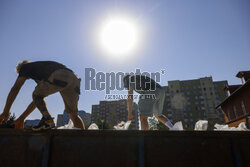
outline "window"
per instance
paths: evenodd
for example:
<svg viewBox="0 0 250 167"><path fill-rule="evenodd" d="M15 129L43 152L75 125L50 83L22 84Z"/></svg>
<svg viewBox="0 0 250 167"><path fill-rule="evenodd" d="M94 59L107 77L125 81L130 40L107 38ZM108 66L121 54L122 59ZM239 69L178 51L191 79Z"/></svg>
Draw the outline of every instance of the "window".
<svg viewBox="0 0 250 167"><path fill-rule="evenodd" d="M241 101L241 106L243 114L246 114L246 111L245 106L243 101Z"/></svg>
<svg viewBox="0 0 250 167"><path fill-rule="evenodd" d="M203 88L204 91L206 91L206 88Z"/></svg>
<svg viewBox="0 0 250 167"><path fill-rule="evenodd" d="M236 107L234 104L233 109L235 117L236 119L238 117Z"/></svg>
<svg viewBox="0 0 250 167"><path fill-rule="evenodd" d="M228 111L227 109L227 114L229 122L231 120L230 113L229 109Z"/></svg>

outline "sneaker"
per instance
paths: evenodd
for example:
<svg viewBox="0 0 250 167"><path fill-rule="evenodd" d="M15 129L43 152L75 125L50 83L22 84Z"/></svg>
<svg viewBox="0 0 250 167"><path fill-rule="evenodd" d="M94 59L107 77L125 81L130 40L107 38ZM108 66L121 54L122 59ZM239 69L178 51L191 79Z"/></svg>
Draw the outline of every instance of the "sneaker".
<svg viewBox="0 0 250 167"><path fill-rule="evenodd" d="M46 120L43 116L42 118L39 123L39 124L33 127L32 126L32 130L36 131L50 129L55 127L55 126L54 122L52 118L47 118Z"/></svg>

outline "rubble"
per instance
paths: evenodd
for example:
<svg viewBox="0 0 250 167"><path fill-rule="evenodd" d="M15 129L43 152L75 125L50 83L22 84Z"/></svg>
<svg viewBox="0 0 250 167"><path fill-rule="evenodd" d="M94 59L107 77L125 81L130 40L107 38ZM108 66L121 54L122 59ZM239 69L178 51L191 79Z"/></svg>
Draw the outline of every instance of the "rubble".
<svg viewBox="0 0 250 167"><path fill-rule="evenodd" d="M206 131L208 127L208 121L206 120L201 120L197 121L195 125L195 129L194 130L202 131Z"/></svg>
<svg viewBox="0 0 250 167"><path fill-rule="evenodd" d="M216 124L213 126L215 127L214 131L249 131L249 129L247 129L245 122L241 122L238 126L239 127L229 127L228 125L224 125Z"/></svg>
<svg viewBox="0 0 250 167"><path fill-rule="evenodd" d="M114 129L117 130L128 130L129 127L131 123L131 121L128 121L126 122L123 121L118 124L119 125L114 126Z"/></svg>
<svg viewBox="0 0 250 167"><path fill-rule="evenodd" d="M98 126L94 123L92 123L88 128L88 130L99 130Z"/></svg>
<svg viewBox="0 0 250 167"><path fill-rule="evenodd" d="M57 129L81 129L79 128L75 128L72 121L70 120L69 119L69 123L63 126L58 127Z"/></svg>
<svg viewBox="0 0 250 167"><path fill-rule="evenodd" d="M181 121L177 122L176 122L173 127L174 128L169 129L172 131L183 131L183 129L184 131L183 126Z"/></svg>

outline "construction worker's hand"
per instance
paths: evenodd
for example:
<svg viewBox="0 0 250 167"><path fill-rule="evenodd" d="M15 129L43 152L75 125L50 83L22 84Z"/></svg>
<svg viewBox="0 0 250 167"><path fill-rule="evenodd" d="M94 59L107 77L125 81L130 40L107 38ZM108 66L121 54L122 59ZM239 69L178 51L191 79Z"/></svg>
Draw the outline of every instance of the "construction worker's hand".
<svg viewBox="0 0 250 167"><path fill-rule="evenodd" d="M128 120L131 121L133 121L133 115L131 114L128 115Z"/></svg>
<svg viewBox="0 0 250 167"><path fill-rule="evenodd" d="M24 120L18 120L14 122L15 128L18 129L24 129Z"/></svg>

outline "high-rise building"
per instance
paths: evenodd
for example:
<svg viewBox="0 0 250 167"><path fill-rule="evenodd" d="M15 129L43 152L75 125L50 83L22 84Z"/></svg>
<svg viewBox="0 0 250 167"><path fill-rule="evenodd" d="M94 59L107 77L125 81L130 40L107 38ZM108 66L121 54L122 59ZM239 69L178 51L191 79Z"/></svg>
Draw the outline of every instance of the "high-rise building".
<svg viewBox="0 0 250 167"><path fill-rule="evenodd" d="M106 122L112 127L118 123L122 121L127 121L128 119L127 100L118 100L116 101L100 101L99 105L92 105L91 122L96 122L99 120L97 119L102 120ZM130 126L130 129L139 129L138 110L137 104L135 102L133 105L133 113L132 111L133 116L133 120Z"/></svg>
<svg viewBox="0 0 250 167"><path fill-rule="evenodd" d="M57 126L62 126L68 124L69 120L70 119L68 114L65 112L62 114L58 114L57 121ZM80 117L81 117L83 121L85 126L89 125L91 122L91 114L86 112L82 110L79 110L78 113Z"/></svg>
<svg viewBox="0 0 250 167"><path fill-rule="evenodd" d="M212 77L205 77L201 78L192 80L188 80L178 81L180 80L173 81L169 81L167 86L163 87L166 91L165 105L164 106L163 112L168 118L174 122L178 121L182 121L184 128L189 130L193 130L196 122L199 120L208 120L210 129L215 123L223 123L224 119L222 113L215 109L216 105L217 105L227 97L227 95L223 90L226 85L227 85L227 81L213 81Z"/></svg>
<svg viewBox="0 0 250 167"><path fill-rule="evenodd" d="M40 121L40 119L37 119L33 120L25 120L25 121L24 125L28 127L32 127L38 125L38 124Z"/></svg>

